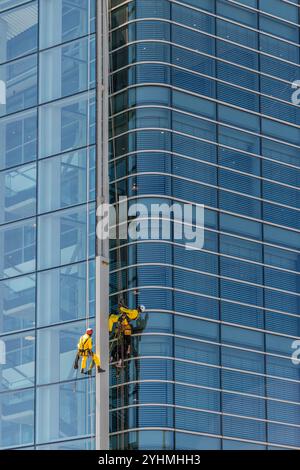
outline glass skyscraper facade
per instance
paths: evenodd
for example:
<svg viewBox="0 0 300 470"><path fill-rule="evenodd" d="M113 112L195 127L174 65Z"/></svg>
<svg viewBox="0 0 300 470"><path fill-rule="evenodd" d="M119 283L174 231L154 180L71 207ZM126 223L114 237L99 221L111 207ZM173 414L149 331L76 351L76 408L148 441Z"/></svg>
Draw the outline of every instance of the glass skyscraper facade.
<svg viewBox="0 0 300 470"><path fill-rule="evenodd" d="M121 195L128 195L130 203L192 203L205 205L205 244L202 250L187 251L179 240L125 240L111 250L111 277L112 299L119 291L131 307L141 302L146 305L149 316L146 328L135 336L135 354L122 378L112 379L111 404L111 448L176 449L272 449L300 447L300 367L291 362L292 342L299 337L299 250L300 246L299 197L300 166L299 161L299 107L291 102L291 83L299 77L299 6L297 1L273 0L136 0L111 2L111 192L113 201Z"/></svg>
<svg viewBox="0 0 300 470"><path fill-rule="evenodd" d="M105 135L99 132L99 110L103 103L101 79L110 87L109 107L102 116L109 122L109 197L112 204L127 195L130 208L136 203L150 209L151 204L205 205L205 240L203 249L186 250L185 241L175 238L176 216L171 212L171 239L110 240L110 312L116 311L120 298L131 308L143 303L148 310L134 326L133 354L118 378L111 368L109 389L111 449L300 449L300 365L292 363L293 342L300 338L300 200L299 196L300 178L300 106L292 102L292 82L300 79L299 5L295 0L0 0L0 448L25 449L92 449L99 447L97 429L102 398L95 393L98 382L72 371L78 339L88 325L97 326L96 337L101 340L105 332L99 330L97 301L102 285L97 268L96 207L100 200L99 175L104 159ZM103 78L99 74L102 58L101 41L109 41L110 74ZM108 4L109 39L105 29L99 32L99 13L106 15L104 4ZM5 86L5 104L1 94ZM198 223L192 218L187 225Z"/></svg>
<svg viewBox="0 0 300 470"><path fill-rule="evenodd" d="M39 1L1 0L0 5L0 79L6 86L6 105L0 104L0 333L1 356L0 375L0 448L17 448L24 447L40 449L93 448L95 428L94 381L83 378L76 381L72 366L78 338L84 331L87 323L93 325L95 313L95 160L96 156L95 115L95 2L91 0L43 0Z"/></svg>

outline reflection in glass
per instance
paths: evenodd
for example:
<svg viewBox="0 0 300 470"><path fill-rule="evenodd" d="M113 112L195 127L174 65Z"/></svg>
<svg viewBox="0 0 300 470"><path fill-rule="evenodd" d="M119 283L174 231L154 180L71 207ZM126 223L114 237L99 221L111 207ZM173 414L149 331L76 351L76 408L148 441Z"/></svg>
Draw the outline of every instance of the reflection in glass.
<svg viewBox="0 0 300 470"><path fill-rule="evenodd" d="M0 224L7 222L32 216L36 213L36 164L30 164L0 173Z"/></svg>
<svg viewBox="0 0 300 470"><path fill-rule="evenodd" d="M94 389L95 382L88 379L83 379L76 382L72 382L39 387L37 391L37 443L44 443L67 438L83 437L91 434L95 432L94 413L95 400ZM74 393L74 387L76 387L76 393Z"/></svg>
<svg viewBox="0 0 300 470"><path fill-rule="evenodd" d="M81 92L95 87L95 40L94 36L90 38L84 38L65 45L47 50L40 55L40 102L47 102Z"/></svg>
<svg viewBox="0 0 300 470"><path fill-rule="evenodd" d="M0 169L17 165L32 161L36 159L37 153L36 145L37 143L37 132L36 111L32 110L0 119Z"/></svg>
<svg viewBox="0 0 300 470"><path fill-rule="evenodd" d="M40 158L46 157L79 148L95 142L95 94L93 92L81 95L72 97L46 105L40 108L39 151Z"/></svg>
<svg viewBox="0 0 300 470"><path fill-rule="evenodd" d="M28 387L34 385L34 365L35 343L35 331L30 331L25 333L1 337L1 343L4 348L4 359L3 356L0 366L1 373L0 386L0 391Z"/></svg>
<svg viewBox="0 0 300 470"><path fill-rule="evenodd" d="M23 222L20 222L3 226L0 230L0 277L11 277L33 271L35 267L36 228L35 219L30 219Z"/></svg>
<svg viewBox="0 0 300 470"><path fill-rule="evenodd" d="M24 329L33 328L35 324L35 275L19 277L9 280L0 281L0 318L1 332L4 333Z"/></svg>
<svg viewBox="0 0 300 470"><path fill-rule="evenodd" d="M11 447L21 445L28 445L33 444L34 436L34 393L33 389L18 392L2 393L0 395L0 420L1 424L0 429L0 447L3 448Z"/></svg>

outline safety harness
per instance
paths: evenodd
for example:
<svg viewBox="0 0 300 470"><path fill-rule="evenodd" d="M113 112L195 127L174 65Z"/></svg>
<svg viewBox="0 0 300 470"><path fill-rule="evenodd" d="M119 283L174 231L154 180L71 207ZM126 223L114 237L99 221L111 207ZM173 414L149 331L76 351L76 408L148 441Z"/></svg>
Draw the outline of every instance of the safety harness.
<svg viewBox="0 0 300 470"><path fill-rule="evenodd" d="M78 349L78 351L79 355L83 356L87 355L86 356L90 355L91 351L90 349L84 349L85 344L86 344L89 339L89 336L83 343L82 345L82 339L80 338L79 346L80 344L81 346L82 347Z"/></svg>

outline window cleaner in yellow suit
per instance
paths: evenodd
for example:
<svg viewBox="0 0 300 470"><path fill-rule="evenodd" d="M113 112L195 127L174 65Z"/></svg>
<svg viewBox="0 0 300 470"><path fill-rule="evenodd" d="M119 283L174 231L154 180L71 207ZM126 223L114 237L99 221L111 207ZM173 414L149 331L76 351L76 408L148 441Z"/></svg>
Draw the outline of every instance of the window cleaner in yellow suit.
<svg viewBox="0 0 300 470"><path fill-rule="evenodd" d="M136 309L129 309L121 303L118 306L120 313L118 314L111 314L109 317L109 332L111 332L115 323L116 325L114 332L114 336L117 340L114 346L113 350L111 354L111 360L117 362L115 367L119 368L123 367L123 359L127 359L130 355L132 346L131 341L132 330L131 321L138 319L139 314L145 312L145 308L142 304Z"/></svg>
<svg viewBox="0 0 300 470"><path fill-rule="evenodd" d="M99 356L93 353L92 347L93 349L92 337L93 331L91 328L87 328L86 333L80 337L78 345L78 349L75 360L74 365L74 369L78 369L78 365L80 357L82 358L81 367L81 373L86 374L85 370L88 357L91 357L91 363L87 372L88 376L92 374L92 369L96 363L98 373L105 372L105 370L101 368L101 364Z"/></svg>

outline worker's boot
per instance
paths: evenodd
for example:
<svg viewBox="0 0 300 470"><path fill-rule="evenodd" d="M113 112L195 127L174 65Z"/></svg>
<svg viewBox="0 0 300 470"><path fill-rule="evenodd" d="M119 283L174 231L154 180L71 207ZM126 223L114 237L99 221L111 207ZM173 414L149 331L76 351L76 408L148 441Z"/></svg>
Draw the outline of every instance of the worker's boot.
<svg viewBox="0 0 300 470"><path fill-rule="evenodd" d="M99 366L97 366L97 369L98 373L102 373L106 371Z"/></svg>
<svg viewBox="0 0 300 470"><path fill-rule="evenodd" d="M84 374L86 373L84 369L81 369L81 373Z"/></svg>
<svg viewBox="0 0 300 470"><path fill-rule="evenodd" d="M87 371L87 375L92 375L92 369L90 369Z"/></svg>

